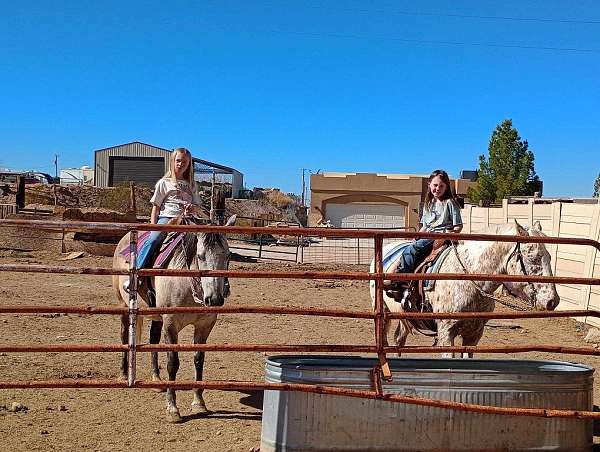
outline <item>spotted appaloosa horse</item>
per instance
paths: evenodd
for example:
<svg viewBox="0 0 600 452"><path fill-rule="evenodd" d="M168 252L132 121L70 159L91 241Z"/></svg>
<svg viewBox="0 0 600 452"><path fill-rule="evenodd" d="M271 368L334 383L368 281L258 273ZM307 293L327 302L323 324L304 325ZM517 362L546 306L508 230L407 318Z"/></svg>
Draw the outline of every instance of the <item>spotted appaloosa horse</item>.
<svg viewBox="0 0 600 452"><path fill-rule="evenodd" d="M199 278L159 276L154 278L153 284L156 295L156 307L175 307L222 306L230 288L223 277L205 277ZM178 269L222 270L228 268L230 254L226 237L219 233L187 233L182 241L177 247L167 268ZM160 341L162 331L164 334L164 342L168 344L177 344L179 332L188 325L194 325L194 344L205 344L218 316L212 312L205 313L165 314L151 317L150 342L155 344ZM180 422L181 418L176 402L175 389L169 388L166 393L168 419L172 422ZM129 246L129 233L120 240L113 259L113 268L128 269L128 265L120 250ZM115 275L112 281L120 302L127 306L129 297L123 286L128 277ZM167 368L169 380L174 382L179 366L178 352L167 352L168 361ZM194 414L205 412L206 408L201 389L195 389L192 410ZM201 381L203 376L204 352L195 352L194 360L196 381ZM158 353L152 353L152 380L160 380L158 360ZM128 343L128 315L122 317L121 338L123 344ZM127 353L123 353L121 364L121 373L123 378L127 377L128 360ZM141 334L142 317L138 317L137 332L138 342ZM232 226L236 220L235 216L229 219L224 226ZM147 299L143 298L144 302L148 303Z"/></svg>
<svg viewBox="0 0 600 452"><path fill-rule="evenodd" d="M464 273L532 275L552 276L550 255L543 243L525 243L481 241L458 241L455 252L451 250L439 268L439 273ZM495 281L437 280L433 289L428 292L428 299L434 312L492 312L495 307L495 299L486 295L491 295L502 283ZM462 345L476 345L481 339L487 319L437 319L437 346L453 346L457 336L462 336ZM531 309L546 310L554 310L560 302L554 283L505 282L504 285L510 293L529 304ZM510 223L491 227L481 233L501 235L543 236L540 223L536 222L529 231L516 222ZM402 347L406 342L407 336L414 329L407 320L399 320L394 335L395 343ZM402 305L384 292L385 307L392 312L402 312ZM370 287L371 298L374 306L375 292L375 283L371 280ZM383 251L384 257L387 251L398 243L386 245ZM385 324L386 341L391 321ZM374 272L375 266L373 261L370 272ZM443 354L447 357L455 354Z"/></svg>

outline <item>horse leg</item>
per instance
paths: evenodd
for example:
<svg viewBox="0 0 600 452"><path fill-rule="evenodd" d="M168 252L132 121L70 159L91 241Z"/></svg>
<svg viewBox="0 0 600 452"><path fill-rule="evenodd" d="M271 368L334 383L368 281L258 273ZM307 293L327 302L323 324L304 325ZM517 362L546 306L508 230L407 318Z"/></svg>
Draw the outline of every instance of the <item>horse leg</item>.
<svg viewBox="0 0 600 452"><path fill-rule="evenodd" d="M166 391L167 411L168 421L174 423L182 421L176 402L176 392L174 388L170 387ZM174 351L170 351L166 353L168 361L167 366L169 381L175 381L180 362L179 361L178 352ZM171 322L167 328L165 328L165 344L177 344L178 336L178 332L174 324Z"/></svg>
<svg viewBox="0 0 600 452"><path fill-rule="evenodd" d="M462 346L476 346L480 340L483 335L484 329L482 324L481 328L474 331L470 331L471 334L462 334ZM467 353L462 353L462 358L473 358L473 352L469 352Z"/></svg>
<svg viewBox="0 0 600 452"><path fill-rule="evenodd" d="M156 344L160 343L160 341L163 323L162 320L151 320L150 336L149 340L150 344ZM152 378L153 381L161 381L158 357L158 352L151 352Z"/></svg>
<svg viewBox="0 0 600 452"><path fill-rule="evenodd" d="M396 345L400 347L402 347L405 345L407 337L410 331L403 323L402 321L399 321L394 333L394 337ZM402 353L398 352L398 357L400 357Z"/></svg>
<svg viewBox="0 0 600 452"><path fill-rule="evenodd" d="M454 346L454 342L456 335L452 328L453 324L446 321L438 322L438 335L437 346ZM450 352L448 353L442 353L442 358L455 358L455 352Z"/></svg>
<svg viewBox="0 0 600 452"><path fill-rule="evenodd" d="M124 345L128 344L129 334L128 327L129 329L129 322L128 315L122 315L121 318L121 343ZM121 373L120 379L127 380L128 376L128 351L122 352L120 373Z"/></svg>
<svg viewBox="0 0 600 452"><path fill-rule="evenodd" d="M195 414L200 414L208 411L203 397L203 388L194 388L193 392L192 413ZM204 324L203 326L197 325L195 326L194 335L194 344L205 344L214 323L207 328ZM203 371L205 356L205 352L199 351L194 354L195 376L196 381L203 381Z"/></svg>

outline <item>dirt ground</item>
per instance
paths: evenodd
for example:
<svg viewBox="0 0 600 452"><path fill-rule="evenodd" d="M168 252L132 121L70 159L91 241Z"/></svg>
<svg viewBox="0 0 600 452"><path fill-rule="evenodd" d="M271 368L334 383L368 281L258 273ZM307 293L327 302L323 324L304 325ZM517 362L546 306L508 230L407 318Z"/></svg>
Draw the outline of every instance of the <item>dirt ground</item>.
<svg viewBox="0 0 600 452"><path fill-rule="evenodd" d="M210 412L202 416L190 416L191 392L179 392L178 402L185 422L176 425L165 422L165 395L148 390L63 390L0 390L0 450L13 451L52 450L97 451L166 450L244 451L256 450L260 444L262 393L208 391L205 397ZM215 343L337 343L348 344L373 343L372 322L364 320L248 315L221 315L208 342ZM358 281L329 281L238 279L232 282L232 294L228 305L304 306L364 309L370 305L367 283ZM1 272L0 301L3 305L26 305L30 304L116 306L108 276L77 276L50 274L30 274ZM63 315L48 314L36 316L1 315L0 324L3 344L103 344L119 342L119 318L112 316ZM0 379L115 378L119 371L119 356L113 353L31 354L1 353ZM539 319L535 320L519 320L487 328L481 344L500 345L531 343L552 343L567 346L586 346L581 325L570 319ZM265 356L261 353L209 353L206 358L205 379L263 380ZM0 264L17 263L111 267L111 258L89 256L62 262L60 253L0 251ZM581 362L597 368L600 361L597 357L529 353L505 358L552 359ZM326 265L314 265L234 263L233 268L260 269L335 269ZM179 379L193 379L192 355L182 352ZM150 378L148 354L139 354L139 378ZM422 336L411 336L408 344L430 344L430 339ZM600 399L600 378L596 378L594 393L596 404ZM14 413L9 409L15 401L28 408ZM184 331L181 341L190 343L190 331ZM349 271L364 267L343 267Z"/></svg>

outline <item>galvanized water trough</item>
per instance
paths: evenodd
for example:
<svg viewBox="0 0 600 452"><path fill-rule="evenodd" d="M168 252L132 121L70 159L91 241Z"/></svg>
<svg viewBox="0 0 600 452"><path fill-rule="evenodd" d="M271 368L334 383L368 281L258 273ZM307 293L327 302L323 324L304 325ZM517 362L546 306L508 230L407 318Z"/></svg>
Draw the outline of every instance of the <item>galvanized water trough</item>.
<svg viewBox="0 0 600 452"><path fill-rule="evenodd" d="M265 391L261 443L261 451L486 451L591 451L593 440L593 420L529 417L477 413L377 400L298 392L270 391ZM467 403L505 407L593 410L593 369L584 365L557 361L428 359L391 359L393 381L384 383L384 392ZM306 383L356 389L371 389L370 371L378 360L370 358L322 356L272 356L266 362L266 381L270 383Z"/></svg>

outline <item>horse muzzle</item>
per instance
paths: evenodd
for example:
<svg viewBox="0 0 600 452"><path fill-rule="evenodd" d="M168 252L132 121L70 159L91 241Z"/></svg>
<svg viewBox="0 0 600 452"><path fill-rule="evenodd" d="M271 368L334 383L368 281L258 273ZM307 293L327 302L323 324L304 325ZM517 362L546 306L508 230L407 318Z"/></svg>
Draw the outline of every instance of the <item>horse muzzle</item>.
<svg viewBox="0 0 600 452"><path fill-rule="evenodd" d="M558 305L560 301L560 299L558 295L557 296L549 300L546 304L546 310L551 311L555 310L555 309Z"/></svg>
<svg viewBox="0 0 600 452"><path fill-rule="evenodd" d="M204 303L206 306L210 306L214 307L223 306L224 304L224 297L222 296L210 296L204 298Z"/></svg>

